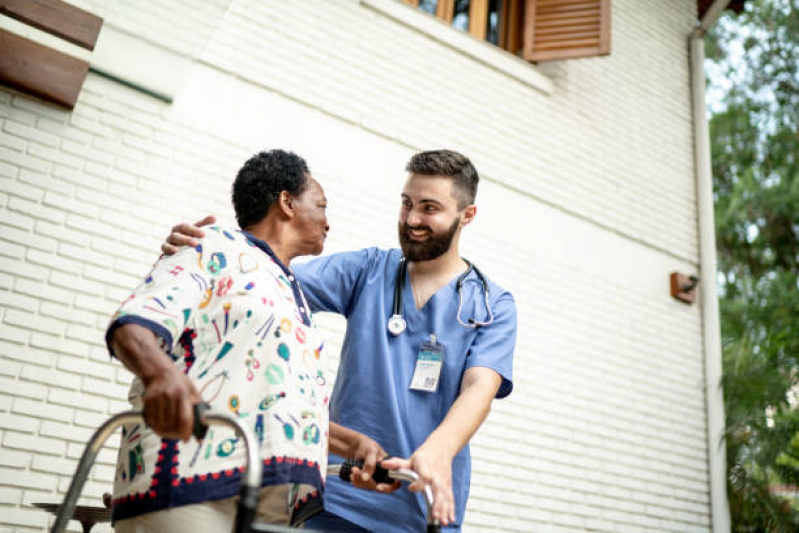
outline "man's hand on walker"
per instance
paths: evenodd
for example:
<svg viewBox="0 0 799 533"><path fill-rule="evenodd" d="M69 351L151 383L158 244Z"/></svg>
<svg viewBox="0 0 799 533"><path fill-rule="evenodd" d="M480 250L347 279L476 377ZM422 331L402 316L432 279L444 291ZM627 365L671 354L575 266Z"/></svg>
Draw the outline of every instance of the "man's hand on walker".
<svg viewBox="0 0 799 533"><path fill-rule="evenodd" d="M443 526L455 521L455 506L452 485L452 475L451 466L453 457L432 447L427 448L423 444L409 459L393 458L382 461L381 465L388 470L409 469L417 473L421 479L407 487L414 492L422 491L428 484L433 492L434 503L432 511L433 517L437 519Z"/></svg>
<svg viewBox="0 0 799 533"><path fill-rule="evenodd" d="M162 252L167 255L173 255L183 246L189 246L194 247L198 244L196 239L203 238L205 235L202 227L217 222L214 215L209 215L194 224L184 222L173 226L170 233L161 247Z"/></svg>

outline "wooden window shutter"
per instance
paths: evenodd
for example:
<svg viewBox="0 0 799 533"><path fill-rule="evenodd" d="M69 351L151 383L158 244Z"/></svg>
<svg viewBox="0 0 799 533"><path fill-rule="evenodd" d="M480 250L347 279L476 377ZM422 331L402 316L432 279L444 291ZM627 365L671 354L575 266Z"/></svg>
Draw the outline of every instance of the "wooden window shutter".
<svg viewBox="0 0 799 533"><path fill-rule="evenodd" d="M611 0L526 0L523 56L525 60L537 62L592 56L606 55L610 53L610 20Z"/></svg>
<svg viewBox="0 0 799 533"><path fill-rule="evenodd" d="M0 30L0 85L5 85L56 103L70 109L74 107L90 65L85 61L45 46L5 30ZM60 0L0 0L0 13L47 32L89 50L93 50L103 23L101 18Z"/></svg>

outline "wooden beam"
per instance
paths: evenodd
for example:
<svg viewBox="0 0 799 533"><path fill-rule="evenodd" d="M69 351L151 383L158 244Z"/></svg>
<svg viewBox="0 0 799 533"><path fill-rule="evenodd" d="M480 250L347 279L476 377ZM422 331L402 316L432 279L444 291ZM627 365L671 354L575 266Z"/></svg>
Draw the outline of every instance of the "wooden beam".
<svg viewBox="0 0 799 533"><path fill-rule="evenodd" d="M0 83L72 109L76 102L89 67L88 63L4 30L0 30L0 50L4 50L0 57Z"/></svg>
<svg viewBox="0 0 799 533"><path fill-rule="evenodd" d="M489 6L489 0L471 0L469 8L469 33L480 40L485 40L487 27Z"/></svg>
<svg viewBox="0 0 799 533"><path fill-rule="evenodd" d="M0 13L15 19L89 50L93 50L103 23L103 19L93 14L59 0L0 0Z"/></svg>
<svg viewBox="0 0 799 533"><path fill-rule="evenodd" d="M600 55L609 55L611 50L611 0L600 0L601 7L600 40L600 46L599 44Z"/></svg>
<svg viewBox="0 0 799 533"><path fill-rule="evenodd" d="M436 11L436 17L443 20L449 24L451 24L453 20L454 14L454 0L438 0Z"/></svg>
<svg viewBox="0 0 799 533"><path fill-rule="evenodd" d="M419 1L420 0L404 0L404 2L411 5L412 6L418 7Z"/></svg>

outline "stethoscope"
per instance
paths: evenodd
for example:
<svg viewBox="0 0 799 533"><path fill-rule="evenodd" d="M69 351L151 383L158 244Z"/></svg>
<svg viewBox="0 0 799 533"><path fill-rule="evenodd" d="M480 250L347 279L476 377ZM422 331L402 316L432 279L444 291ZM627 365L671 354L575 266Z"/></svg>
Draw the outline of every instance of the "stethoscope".
<svg viewBox="0 0 799 533"><path fill-rule="evenodd" d="M456 289L459 299L459 304L456 316L458 323L467 328L477 329L490 324L494 321L493 313L489 303L489 288L487 280L479 269L467 260L463 259L468 264L468 269L457 278ZM460 319L463 304L462 289L465 279L474 270L482 286L486 308L489 314L489 320L482 322L470 317L467 324ZM402 315L402 291L407 273L406 258L401 258L398 265L394 289L392 315L388 320L388 331L394 336L398 336L407 329L407 324Z"/></svg>

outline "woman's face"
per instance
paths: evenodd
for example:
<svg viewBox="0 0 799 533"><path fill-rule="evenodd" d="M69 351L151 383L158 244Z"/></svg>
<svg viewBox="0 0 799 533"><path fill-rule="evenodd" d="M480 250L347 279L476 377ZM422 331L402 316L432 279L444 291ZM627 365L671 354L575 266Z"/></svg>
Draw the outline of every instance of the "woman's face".
<svg viewBox="0 0 799 533"><path fill-rule="evenodd" d="M293 204L295 215L293 223L297 232L297 255L318 255L323 251L324 243L329 227L326 216L327 200L320 184L310 176L308 176L308 188L294 199Z"/></svg>

